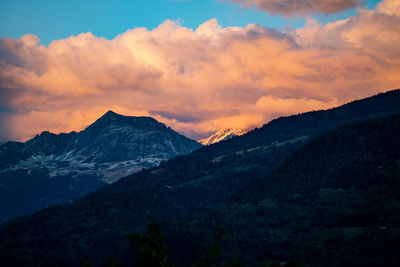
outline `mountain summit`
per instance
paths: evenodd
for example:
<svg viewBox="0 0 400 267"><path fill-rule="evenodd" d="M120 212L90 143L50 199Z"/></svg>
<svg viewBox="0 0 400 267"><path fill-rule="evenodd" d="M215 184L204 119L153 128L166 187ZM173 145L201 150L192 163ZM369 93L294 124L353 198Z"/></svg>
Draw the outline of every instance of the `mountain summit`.
<svg viewBox="0 0 400 267"><path fill-rule="evenodd" d="M109 111L84 130L78 133L74 132L69 133L55 134L45 131L24 143L9 142L0 146L0 183L5 186L0 189L3 202L0 206L0 221L4 218L8 218L45 207L50 204L73 199L96 189L105 183L111 183L122 177L133 173L145 168L157 166L160 162L178 155L187 154L201 146L200 144L179 134L163 124L150 117L140 117L124 116L111 111ZM34 188L24 195L21 200L16 201L13 197L27 188Z"/></svg>
<svg viewBox="0 0 400 267"><path fill-rule="evenodd" d="M238 129L222 129L224 130L220 130L208 137L204 138L198 140L198 142L204 145L210 145L222 141L230 139L236 136L240 136L245 134L249 131L248 130Z"/></svg>
<svg viewBox="0 0 400 267"><path fill-rule="evenodd" d="M77 151L86 158L90 158L92 162L101 163L139 160L142 162L147 162L153 166L157 165L160 161L168 159L177 155L186 154L201 146L199 144L177 133L163 124L150 117L135 117L119 115L111 111L109 111L77 136L74 143L68 149Z"/></svg>

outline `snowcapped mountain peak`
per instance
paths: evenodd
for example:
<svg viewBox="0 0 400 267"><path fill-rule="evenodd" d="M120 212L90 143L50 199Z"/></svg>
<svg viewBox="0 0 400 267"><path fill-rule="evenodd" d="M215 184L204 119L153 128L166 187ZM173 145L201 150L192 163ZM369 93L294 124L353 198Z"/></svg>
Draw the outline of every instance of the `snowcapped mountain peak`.
<svg viewBox="0 0 400 267"><path fill-rule="evenodd" d="M208 137L204 138L198 140L198 142L204 145L208 145L219 142L225 140L227 140L235 136L239 136L244 134L248 132L248 130L242 129L233 129L229 128L227 129L223 129L218 131L212 135Z"/></svg>

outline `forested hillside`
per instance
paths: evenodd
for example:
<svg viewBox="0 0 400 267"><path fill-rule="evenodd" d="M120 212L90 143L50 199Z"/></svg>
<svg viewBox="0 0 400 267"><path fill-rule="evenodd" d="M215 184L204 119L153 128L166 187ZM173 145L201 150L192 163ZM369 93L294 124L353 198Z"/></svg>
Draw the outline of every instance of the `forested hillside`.
<svg viewBox="0 0 400 267"><path fill-rule="evenodd" d="M201 255L217 229L222 230L227 238L222 244L221 260L236 258L247 265L253 265L271 260L284 262L291 258L299 259L306 266L399 266L400 261L400 114L389 117L371 120L346 126L317 138L287 158L277 170L236 193L224 208L210 215L165 223L171 252L177 265L186 265Z"/></svg>

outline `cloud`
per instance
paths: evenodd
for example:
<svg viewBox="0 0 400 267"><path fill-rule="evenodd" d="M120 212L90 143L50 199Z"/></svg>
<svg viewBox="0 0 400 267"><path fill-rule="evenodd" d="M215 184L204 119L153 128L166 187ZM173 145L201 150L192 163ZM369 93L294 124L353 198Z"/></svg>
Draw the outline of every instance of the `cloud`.
<svg viewBox="0 0 400 267"><path fill-rule="evenodd" d="M108 110L134 116L152 116L184 134L194 138L201 137L223 128L245 128L259 126L278 116L331 107L376 93L399 87L400 83L400 19L397 2L388 0L378 5L376 10L361 10L353 17L323 25L314 20L309 20L306 26L300 29L283 32L253 24L243 27L221 27L215 19L207 21L194 30L168 20L152 30L134 28L110 40L85 33L54 41L48 47L41 45L37 37L33 35L26 35L18 39L0 39L0 140L25 140L44 130L59 132L78 131L83 129Z"/></svg>
<svg viewBox="0 0 400 267"><path fill-rule="evenodd" d="M282 14L286 16L299 15L305 15L315 13L331 14L340 12L349 9L361 6L364 2L364 0L230 0L241 5L246 8L249 8L253 6L257 8L272 14Z"/></svg>
<svg viewBox="0 0 400 267"><path fill-rule="evenodd" d="M377 7L377 10L381 13L387 14L389 15L400 16L400 2L397 0L387 0L380 2Z"/></svg>

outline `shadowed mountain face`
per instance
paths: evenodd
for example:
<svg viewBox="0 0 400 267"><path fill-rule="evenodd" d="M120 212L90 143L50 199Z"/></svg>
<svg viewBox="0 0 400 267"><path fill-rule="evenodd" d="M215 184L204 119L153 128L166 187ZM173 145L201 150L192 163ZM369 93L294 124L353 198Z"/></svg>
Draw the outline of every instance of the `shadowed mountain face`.
<svg viewBox="0 0 400 267"><path fill-rule="evenodd" d="M121 161L137 159L150 159L146 161L152 163L151 159L158 160L164 160L182 154L187 154L201 146L194 141L184 137L168 128L164 125L149 117L132 117L122 116L110 111L78 135L77 138L67 146L67 150L78 151L82 155L90 159L91 161L100 163Z"/></svg>
<svg viewBox="0 0 400 267"><path fill-rule="evenodd" d="M377 185L379 194L384 195L386 185L391 187L398 162L396 151L399 142L391 142L390 127L398 128L398 117L383 120L400 111L400 89L354 102L331 110L313 112L277 119L250 133L199 149L188 155L176 157L154 168L135 173L70 204L56 206L16 220L3 226L0 233L5 238L0 243L0 249L8 260L24 265L39 263L50 266L55 264L75 266L81 264L83 258L99 264L102 257L109 255L121 256L127 245L123 237L125 233L142 231L145 227L147 214L169 221L166 228L171 247L177 262L188 263L199 250L207 244L207 234L213 232L221 224L233 238L232 248L224 250L231 255L243 253L243 261L262 262L267 252L269 259L288 259L290 253L278 254L292 249L287 236L294 231L302 232L302 224L294 225L292 229L278 229L281 224L287 225L299 219L306 219L301 223L308 223L313 206L307 206L305 212L291 214L291 205L297 201L320 205L312 199L307 199L309 191L315 197L321 192L321 197L333 192L320 190L326 187L335 190L342 188L351 200L351 188L357 190L364 176L357 176L355 180L350 179L352 165L356 170L358 160L372 167L370 175L368 167L354 175L368 175L372 187ZM258 178L262 181L278 168L285 175L306 175L314 180L299 180L280 177L272 182L251 183ZM309 165L301 165L298 170L284 161L290 156L307 160ZM377 195L369 199L367 195L375 190L362 187L363 207L367 209ZM339 194L337 199L331 198L327 209L319 205L321 212L335 211L341 200ZM371 120L376 120L366 127L357 125L353 127L344 128L345 135L335 131L344 125ZM372 179L375 173L389 177L383 186ZM208 213L224 208L228 202L227 214L208 217ZM396 213L392 216L387 209L382 222L396 222ZM322 143L317 140L329 131L334 131L332 139ZM355 212L350 201L348 215L345 220L352 220L350 214ZM334 212L324 219L328 228L330 218L336 217ZM316 182L324 170L327 176L320 183ZM258 240L241 247L241 240ZM268 247L263 246L263 240L274 240ZM319 247L319 243L305 243L303 247L314 246ZM252 219L258 220L257 215L264 216L253 226ZM316 213L314 219L318 225L320 213ZM335 231L328 233L327 238L335 237ZM330 184L329 175L338 178ZM282 200L285 205L280 207L280 195L285 196ZM348 145L340 140L350 143L349 151L343 151ZM360 240L372 240L367 236L360 236ZM302 146L307 145L312 148L315 154ZM303 238L295 240L301 247ZM325 239L323 245L330 246L329 240ZM384 206L381 198L376 206ZM187 221L188 216L197 216L192 220ZM308 176L314 171L318 171L315 176ZM313 238L318 241L318 230ZM248 251L246 246L251 246L252 250ZM322 255L321 250L314 255ZM281 215L275 216L280 209ZM233 195L235 201L229 201ZM271 227L279 227L270 231ZM278 250L272 251L275 246Z"/></svg>
<svg viewBox="0 0 400 267"><path fill-rule="evenodd" d="M193 259L199 258L216 230L221 229L227 238L222 244L222 259L228 262L231 257L237 258L247 266L260 266L268 260L284 262L291 258L299 259L305 266L400 266L400 114L350 124L329 132L312 140L306 145L285 159L283 163L273 172L237 192L223 208L212 214L166 222L163 226L169 240L169 250L177 266L189 266ZM186 235L191 237L182 241Z"/></svg>
<svg viewBox="0 0 400 267"><path fill-rule="evenodd" d="M157 166L160 162L178 155L187 154L201 146L200 144L177 133L164 125L149 117L135 117L123 116L109 111L83 131L57 135L49 132L44 132L25 143L9 142L0 146L0 222L7 219L43 208L54 203L71 200L90 192L107 183L113 182L124 176L131 174L145 168Z"/></svg>

